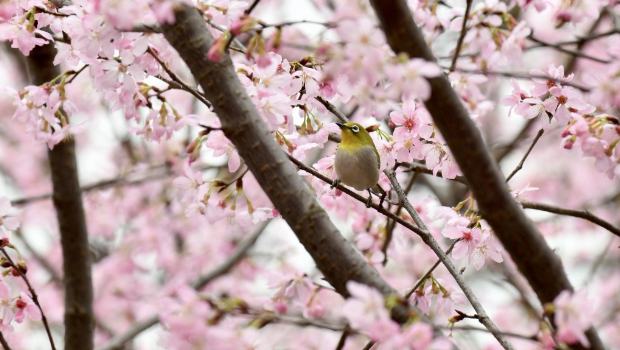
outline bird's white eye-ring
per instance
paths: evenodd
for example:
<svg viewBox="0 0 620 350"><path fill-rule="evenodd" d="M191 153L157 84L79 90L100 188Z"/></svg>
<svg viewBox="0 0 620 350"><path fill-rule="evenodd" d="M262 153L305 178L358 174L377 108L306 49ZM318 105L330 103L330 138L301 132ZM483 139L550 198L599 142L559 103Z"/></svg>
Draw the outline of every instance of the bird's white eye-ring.
<svg viewBox="0 0 620 350"><path fill-rule="evenodd" d="M351 128L351 130L355 133L359 132L359 127L357 125L353 125Z"/></svg>

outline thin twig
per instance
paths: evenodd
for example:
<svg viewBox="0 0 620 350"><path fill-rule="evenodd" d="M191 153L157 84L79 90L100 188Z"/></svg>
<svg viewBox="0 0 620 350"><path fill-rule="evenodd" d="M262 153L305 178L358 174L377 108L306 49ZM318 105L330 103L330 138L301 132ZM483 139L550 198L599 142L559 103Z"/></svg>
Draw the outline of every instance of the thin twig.
<svg viewBox="0 0 620 350"><path fill-rule="evenodd" d="M475 69L455 68L454 71L463 73L476 74L483 74L489 76L498 76L510 78L531 80L529 79L546 79L550 81L554 81L561 84L565 86L569 86L579 90L583 92L589 92L591 89L585 86L571 82L564 81L560 79L555 79L546 75L534 74L527 73L523 72L510 72L492 71L484 69ZM449 68L441 66L442 68L447 70Z"/></svg>
<svg viewBox="0 0 620 350"><path fill-rule="evenodd" d="M461 49L465 36L467 32L467 28L466 26L469 14L471 8L472 0L466 0L466 7L464 16L460 35L458 39L457 44L449 72L454 72Z"/></svg>
<svg viewBox="0 0 620 350"><path fill-rule="evenodd" d="M448 330L453 331L472 331L485 332L489 332L487 329L470 326L461 326L459 327L440 327ZM502 332L505 336L510 337L522 339L532 341L538 342L539 340L537 336L536 335L528 336L526 335L509 332Z"/></svg>
<svg viewBox="0 0 620 350"><path fill-rule="evenodd" d="M40 311L42 318L42 322L46 331L52 350L56 349L49 325L47 319L39 302L37 294L26 276L22 271L13 261L9 255L3 246L0 250L3 254L12 268L19 274L26 284L29 291L31 295L31 298Z"/></svg>
<svg viewBox="0 0 620 350"><path fill-rule="evenodd" d="M382 248L381 250L384 254L384 259L383 263L384 267L387 263L388 259L387 251L391 242L393 236L393 232L396 226L396 221L390 220L386 229L386 233ZM415 181L419 174L419 171L414 171L414 173L411 177L405 189L405 193L409 193ZM394 212L396 216L399 216L402 209L402 203L398 202L397 208Z"/></svg>
<svg viewBox="0 0 620 350"><path fill-rule="evenodd" d="M71 78L70 78L64 83L68 84L72 82L75 78L89 66L90 65L86 64L79 69L79 70L74 72Z"/></svg>
<svg viewBox="0 0 620 350"><path fill-rule="evenodd" d="M204 104L208 107L211 108L211 103L196 89L191 87L181 80L175 73L170 70L165 62L155 53L153 49L149 46L147 49L147 51L161 66L164 70L172 79L172 80L181 85L182 89L188 92L193 95Z"/></svg>
<svg viewBox="0 0 620 350"><path fill-rule="evenodd" d="M479 322L483 324L494 336L505 350L515 350L512 345L503 335L487 314L475 295L455 266L438 244L430 233L419 215L412 206L396 178L396 174L390 169L385 169L385 173L390 181L399 198L402 202L405 209L412 217L422 233L418 233L424 242L431 248L451 274L473 307L477 314Z"/></svg>
<svg viewBox="0 0 620 350"><path fill-rule="evenodd" d="M170 168L166 165L159 166L151 168L156 169L162 167L166 167L165 172L145 176L134 180L129 179L134 175L132 174L101 181L88 185L80 187L81 192L85 192L117 186L136 185L146 182L163 178L172 174ZM12 200L11 203L14 206L29 204L35 202L51 198L53 193L44 194Z"/></svg>
<svg viewBox="0 0 620 350"><path fill-rule="evenodd" d="M317 96L316 99L326 107L326 109L336 116L341 122L345 123L349 121L347 117L334 105L327 100L320 96Z"/></svg>
<svg viewBox="0 0 620 350"><path fill-rule="evenodd" d="M417 162L412 162L410 163L399 163L407 168L404 172L411 171L415 171L420 173L432 175L437 178L442 177L443 179L443 175L441 171L437 171L434 175L434 170L427 168L424 164ZM446 179L457 182L464 184L467 184L465 179L463 175L459 175L452 179Z"/></svg>
<svg viewBox="0 0 620 350"><path fill-rule="evenodd" d="M235 251L228 258L215 268L194 280L188 285L197 290L203 287L217 278L227 273L246 255L248 251L254 244L266 228L270 220L267 220L260 224L249 237L238 245ZM159 316L155 314L136 324L126 332L110 340L108 344L98 350L114 350L122 348L123 345L130 341L142 332L160 322Z"/></svg>
<svg viewBox="0 0 620 350"><path fill-rule="evenodd" d="M256 7L261 0L254 0L254 2L243 12L247 15L249 15Z"/></svg>
<svg viewBox="0 0 620 350"><path fill-rule="evenodd" d="M340 350L344 349L345 344L348 337L351 332L350 331L348 328L344 328L346 329L343 331L335 350Z"/></svg>
<svg viewBox="0 0 620 350"><path fill-rule="evenodd" d="M406 228L418 234L422 232L420 229L410 222L405 220L379 205L373 202L370 207L378 211L378 212L402 225ZM297 166L299 170L302 170L325 182L326 183L331 185L333 184L333 180L327 177L311 167L307 166L302 162L293 157L288 155L289 159ZM335 188L337 188L349 196L362 203L367 203L367 199L339 183Z"/></svg>
<svg viewBox="0 0 620 350"><path fill-rule="evenodd" d="M538 132L529 148L516 167L510 174L506 179L506 182L509 182L512 177L519 171L521 170L523 166L525 161L544 132L544 129L540 129Z"/></svg>
<svg viewBox="0 0 620 350"><path fill-rule="evenodd" d="M36 261L49 273L52 280L53 281L61 286L63 285L63 280L59 273L55 270L50 262L38 253L22 233L21 229L15 230L15 236L19 238L24 246L30 253L33 259Z"/></svg>
<svg viewBox="0 0 620 350"><path fill-rule="evenodd" d="M408 300L411 296L421 285L433 272L438 266L441 262L441 260L437 260L433 265L417 282L411 289L411 290L404 295L405 299ZM445 255L449 255L452 251L454 247L460 240L461 239L457 239L451 244L445 252Z"/></svg>
<svg viewBox="0 0 620 350"><path fill-rule="evenodd" d="M528 39L539 44L552 48L556 50L573 56L591 60L595 62L606 64L610 63L609 61L588 55L580 51L578 51L567 49L557 44L553 44L545 42L537 38L536 39L533 35L529 35Z"/></svg>
<svg viewBox="0 0 620 350"><path fill-rule="evenodd" d="M562 215L571 216L584 219L606 229L615 235L620 237L620 228L619 228L604 220L594 215L588 210L578 210L560 207L547 204L533 202L527 201L520 201L521 205L526 209L531 209L549 212Z"/></svg>
<svg viewBox="0 0 620 350"><path fill-rule="evenodd" d="M293 325L304 327L314 327L339 332L343 332L346 330L351 333L358 333L349 328L347 324L337 324L323 320L306 318L300 315L298 316L292 315L279 315L269 311L246 309L248 310L235 310L240 312L233 314L233 316L252 316L255 318L259 319L267 324L272 323L277 323Z"/></svg>
<svg viewBox="0 0 620 350"><path fill-rule="evenodd" d="M611 248L614 242L614 238L609 236L609 240L605 248L598 256L593 263L587 275L589 277L586 281L586 283L594 278L595 273L605 260L605 258L607 254Z"/></svg>

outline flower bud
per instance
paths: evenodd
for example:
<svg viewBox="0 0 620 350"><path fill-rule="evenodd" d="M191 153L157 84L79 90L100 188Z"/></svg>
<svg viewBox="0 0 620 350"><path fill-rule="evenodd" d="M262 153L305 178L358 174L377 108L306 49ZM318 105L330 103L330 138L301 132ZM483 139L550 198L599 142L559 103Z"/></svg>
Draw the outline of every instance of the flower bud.
<svg viewBox="0 0 620 350"><path fill-rule="evenodd" d="M24 260L19 260L17 263L17 268L24 274L26 274L28 270L26 263Z"/></svg>
<svg viewBox="0 0 620 350"><path fill-rule="evenodd" d="M251 29L257 22L257 20L251 17L247 16L243 16L240 20L235 22L231 25L230 30L231 31L233 35L237 36Z"/></svg>

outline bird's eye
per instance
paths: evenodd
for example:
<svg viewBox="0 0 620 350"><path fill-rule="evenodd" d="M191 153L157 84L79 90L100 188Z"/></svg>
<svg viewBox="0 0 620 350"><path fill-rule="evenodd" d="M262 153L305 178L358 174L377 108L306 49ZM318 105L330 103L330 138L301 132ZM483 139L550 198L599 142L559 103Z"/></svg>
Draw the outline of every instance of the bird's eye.
<svg viewBox="0 0 620 350"><path fill-rule="evenodd" d="M356 125L355 125L351 127L351 130L355 133L359 132L359 127Z"/></svg>

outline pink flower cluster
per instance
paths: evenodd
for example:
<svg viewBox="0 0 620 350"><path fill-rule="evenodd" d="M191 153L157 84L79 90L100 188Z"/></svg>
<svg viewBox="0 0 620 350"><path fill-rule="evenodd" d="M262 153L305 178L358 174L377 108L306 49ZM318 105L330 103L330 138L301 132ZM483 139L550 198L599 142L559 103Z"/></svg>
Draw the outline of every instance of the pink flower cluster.
<svg viewBox="0 0 620 350"><path fill-rule="evenodd" d="M434 219L446 219L446 223L441 232L444 237L460 240L456 243L452 252L452 257L457 260L467 256L470 264L473 260L474 267L479 271L484 265L487 257L499 263L503 261L499 243L496 240L491 230L485 228L478 222L472 223L471 219L462 216L452 208L441 207L436 210Z"/></svg>
<svg viewBox="0 0 620 350"><path fill-rule="evenodd" d="M356 282L351 281L346 284L351 296L346 302L342 310L351 327L369 335L370 339L380 344L382 349L404 349L413 350L448 349L452 345L445 339L439 339L433 340L433 331L430 325L418 322L402 327L391 319L389 311L386 307L384 298L377 290Z"/></svg>
<svg viewBox="0 0 620 350"><path fill-rule="evenodd" d="M617 118L607 114L594 115L596 108L584 101L580 92L571 86L562 86L574 79L574 74L564 77L564 67L551 64L547 72L547 79L545 73L539 70L532 70L534 84L531 93L522 89L515 80L510 81L514 91L511 95L502 99L503 105L510 106L511 110L527 119L540 118L541 124L544 129L548 128L552 120L565 127L560 135L563 139L562 146L566 149L572 149L576 146L582 149L584 157L595 157L595 166L597 170L606 174L610 178L620 177L620 149L618 145L620 138L620 123Z"/></svg>

